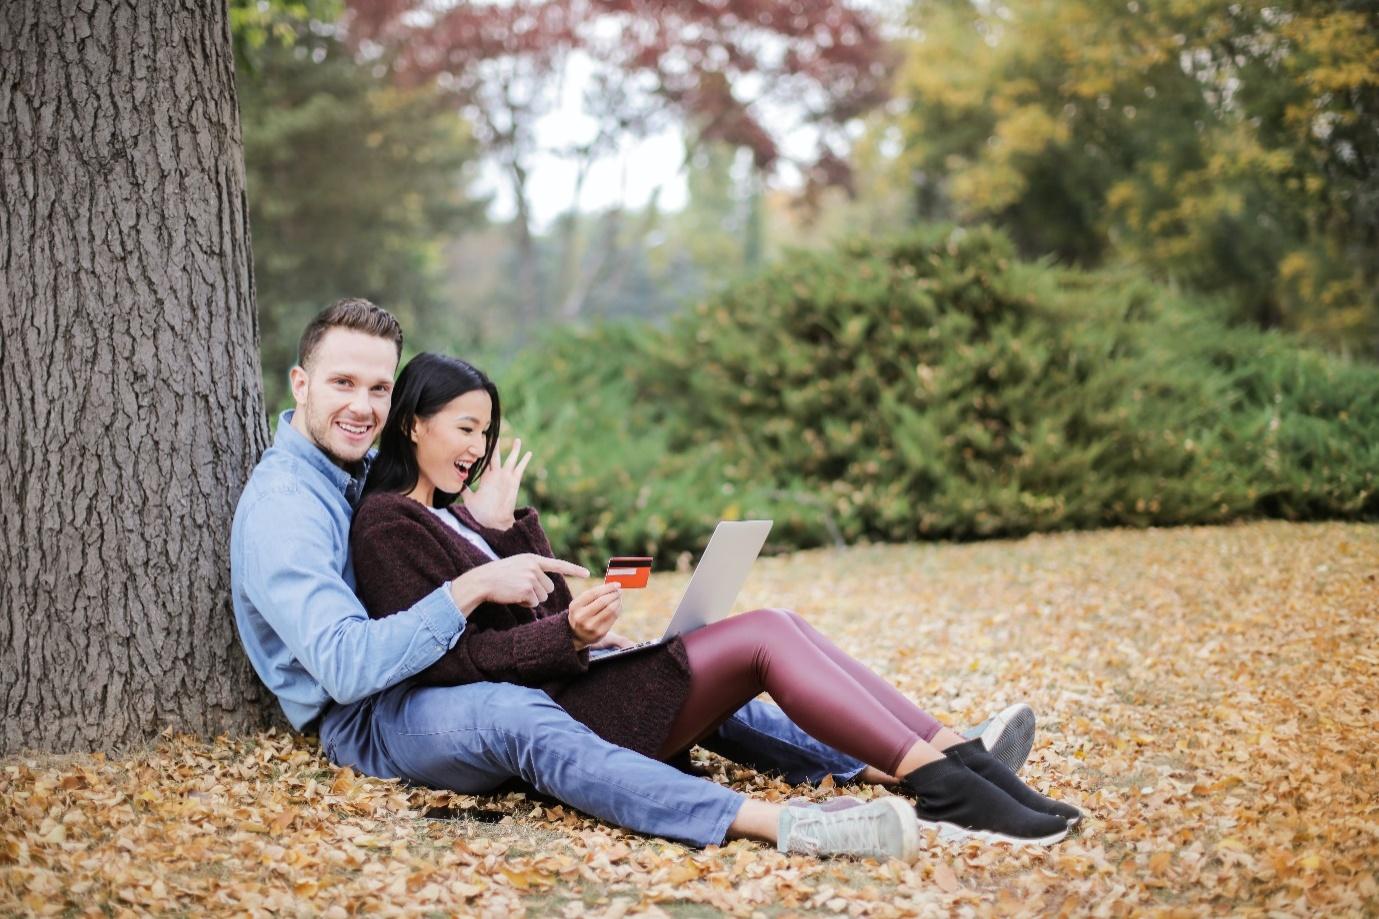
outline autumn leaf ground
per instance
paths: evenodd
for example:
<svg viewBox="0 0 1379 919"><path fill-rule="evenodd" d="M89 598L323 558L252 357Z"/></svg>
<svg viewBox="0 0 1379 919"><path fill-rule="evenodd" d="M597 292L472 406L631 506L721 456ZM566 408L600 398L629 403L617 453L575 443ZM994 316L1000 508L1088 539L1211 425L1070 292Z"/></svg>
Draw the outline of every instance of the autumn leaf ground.
<svg viewBox="0 0 1379 919"><path fill-rule="evenodd" d="M746 842L700 851L619 831L561 808L515 796L462 798L366 779L328 765L311 742L278 732L214 744L171 735L149 749L105 756L19 757L0 762L0 914L109 915L243 913L340 916L356 914L669 915L1223 914L1379 914L1379 786L1375 734L1379 711L1379 526L1261 523L1234 527L1072 534L976 544L875 547L809 552L761 561L743 603L792 606L950 723L966 725L1007 700L1027 699L1040 715L1039 737L1026 776L1033 784L1088 810L1083 829L1047 851L930 841L914 865L792 857ZM684 576L660 574L627 613L626 632L651 631L652 612L678 595ZM769 798L825 791L799 790L707 757L717 781ZM440 803L485 809L500 822L424 819L421 812Z"/></svg>

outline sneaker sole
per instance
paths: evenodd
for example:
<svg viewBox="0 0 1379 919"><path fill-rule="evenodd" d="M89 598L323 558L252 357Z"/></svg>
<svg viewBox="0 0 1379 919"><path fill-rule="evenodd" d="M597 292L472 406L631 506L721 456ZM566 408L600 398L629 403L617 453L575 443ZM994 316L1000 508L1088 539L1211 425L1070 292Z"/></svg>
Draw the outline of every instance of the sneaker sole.
<svg viewBox="0 0 1379 919"><path fill-rule="evenodd" d="M1015 837L993 831L985 831L961 827L952 823L919 820L918 825L923 828L937 830L940 841L951 842L973 839L991 843L1006 843L1017 846L1050 846L1059 842L1067 836L1067 829L1048 836L1035 838Z"/></svg>
<svg viewBox="0 0 1379 919"><path fill-rule="evenodd" d="M1018 703L1008 707L993 718L980 736L982 744L990 754L1013 772L1018 773L1028 758L1034 742L1036 719L1030 707L1024 703Z"/></svg>

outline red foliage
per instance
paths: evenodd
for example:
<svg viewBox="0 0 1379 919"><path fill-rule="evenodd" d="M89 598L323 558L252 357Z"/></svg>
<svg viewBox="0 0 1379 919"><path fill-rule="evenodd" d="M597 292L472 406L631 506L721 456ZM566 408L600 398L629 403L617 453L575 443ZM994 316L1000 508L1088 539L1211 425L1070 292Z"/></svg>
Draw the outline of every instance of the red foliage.
<svg viewBox="0 0 1379 919"><path fill-rule="evenodd" d="M504 131L532 111L524 108L534 85L557 78L566 55L580 50L601 67L597 87L606 97L594 105L613 131L634 131L661 112L676 115L699 137L748 147L760 168L768 169L781 158L779 116L818 128L821 136L885 101L893 56L871 16L835 0L521 0L501 3L458 3L442 10L426 0L348 0L347 32L358 49L384 51L400 80L438 80L476 113L480 131L495 146L514 143L516 130ZM801 164L811 177L846 183L847 171L822 143L818 162Z"/></svg>

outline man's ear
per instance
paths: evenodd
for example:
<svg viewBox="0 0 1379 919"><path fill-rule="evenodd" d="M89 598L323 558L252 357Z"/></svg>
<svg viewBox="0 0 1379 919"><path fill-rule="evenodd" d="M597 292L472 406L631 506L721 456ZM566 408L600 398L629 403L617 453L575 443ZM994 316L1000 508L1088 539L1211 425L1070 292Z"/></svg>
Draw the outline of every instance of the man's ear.
<svg viewBox="0 0 1379 919"><path fill-rule="evenodd" d="M301 366L293 366L289 373L290 388L295 402L299 405L305 404L308 393L308 374Z"/></svg>

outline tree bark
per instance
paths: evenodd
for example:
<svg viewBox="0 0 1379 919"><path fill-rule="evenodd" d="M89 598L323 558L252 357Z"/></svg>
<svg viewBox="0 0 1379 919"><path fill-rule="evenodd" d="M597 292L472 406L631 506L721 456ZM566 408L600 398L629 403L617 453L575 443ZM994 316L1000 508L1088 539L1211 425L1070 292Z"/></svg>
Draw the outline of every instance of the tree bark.
<svg viewBox="0 0 1379 919"><path fill-rule="evenodd" d="M228 592L228 536L235 499L266 443L240 133L226 4L163 0L17 0L0 5L0 391L4 406L0 427L0 701L4 715L0 754L30 749L75 751L138 744L167 727L205 734L259 727L272 711L236 637Z"/></svg>

